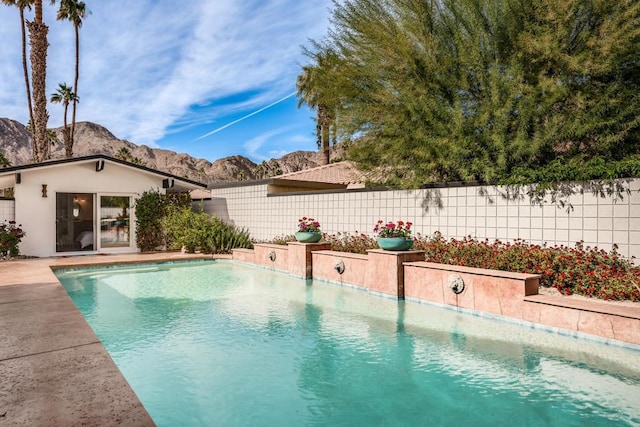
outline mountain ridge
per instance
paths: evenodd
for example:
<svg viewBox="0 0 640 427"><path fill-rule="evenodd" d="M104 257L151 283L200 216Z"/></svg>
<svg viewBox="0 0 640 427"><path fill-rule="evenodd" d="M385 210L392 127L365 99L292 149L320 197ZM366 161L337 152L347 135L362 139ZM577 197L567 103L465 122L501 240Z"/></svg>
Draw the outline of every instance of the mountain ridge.
<svg viewBox="0 0 640 427"><path fill-rule="evenodd" d="M104 154L109 156L122 158L124 152L128 156L125 160L138 161L148 167L207 184L259 179L312 168L322 164L322 154L311 151L297 151L257 164L245 156L237 155L225 157L214 161L194 157L186 153L139 145L127 140L117 138L110 130L103 126L92 122L77 122L75 132L74 157L96 154ZM30 133L24 125L12 119L0 117L0 151L13 166L32 163L32 153ZM51 159L64 159L64 148L62 140L62 127L49 129L56 133L57 142L51 149Z"/></svg>

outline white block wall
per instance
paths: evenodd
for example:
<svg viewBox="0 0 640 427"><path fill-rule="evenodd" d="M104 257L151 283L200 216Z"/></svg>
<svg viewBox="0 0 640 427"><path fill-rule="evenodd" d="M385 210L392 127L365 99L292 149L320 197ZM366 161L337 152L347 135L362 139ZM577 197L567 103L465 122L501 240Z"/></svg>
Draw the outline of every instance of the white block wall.
<svg viewBox="0 0 640 427"><path fill-rule="evenodd" d="M287 195L267 196L267 183L257 183L253 185L236 185L212 190L213 199L206 205L206 211L248 229L255 240L266 240L296 232L298 219L303 216L312 217L320 221L323 231L331 234L341 232L363 232L370 235L377 220L392 221L402 220L414 222L414 231L427 236L439 230L446 238L462 238L469 235L475 238L508 241L520 238L534 244L561 245L574 246L577 241L583 240L585 245L599 248L609 251L615 242L619 247L619 253L625 256L640 258L640 180L630 181L631 194L625 194L622 200L611 197L600 198L589 191L569 197L573 209L562 208L548 202L541 205L531 203L527 197L516 201L504 199L500 194L502 189L491 186L468 186L413 190L358 190Z"/></svg>

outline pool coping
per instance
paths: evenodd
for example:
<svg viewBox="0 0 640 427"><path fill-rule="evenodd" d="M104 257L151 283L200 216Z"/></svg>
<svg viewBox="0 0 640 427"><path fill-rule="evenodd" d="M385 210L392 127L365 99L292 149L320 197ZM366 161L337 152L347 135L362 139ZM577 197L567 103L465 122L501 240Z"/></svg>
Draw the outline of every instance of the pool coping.
<svg viewBox="0 0 640 427"><path fill-rule="evenodd" d="M155 424L144 407L91 328L55 276L54 269L210 259L230 259L225 255L217 256L172 252L24 259L0 262L0 375L0 425L126 425L151 426Z"/></svg>

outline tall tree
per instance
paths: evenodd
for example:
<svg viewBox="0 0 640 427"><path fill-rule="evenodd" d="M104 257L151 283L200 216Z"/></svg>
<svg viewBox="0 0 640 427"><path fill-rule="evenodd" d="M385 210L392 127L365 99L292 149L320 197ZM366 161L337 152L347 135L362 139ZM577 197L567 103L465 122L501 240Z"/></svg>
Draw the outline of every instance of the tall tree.
<svg viewBox="0 0 640 427"><path fill-rule="evenodd" d="M22 53L22 61L26 92L29 117L30 122L33 123L34 119L33 114L31 90L29 78L26 49L26 26L24 13L25 9L31 9L31 5L33 4L33 0L2 0L3 4L8 5L14 5L18 7L20 14L21 31ZM32 138L32 142L34 145L33 151L35 155L35 139Z"/></svg>
<svg viewBox="0 0 640 427"><path fill-rule="evenodd" d="M335 65L334 59L335 55L330 51L322 51L314 52L306 51L307 55L312 59L313 64L302 66L302 73L296 78L296 87L298 100L298 109L303 103L316 110L316 133L318 149L323 153L323 160L326 165L330 162L330 147L332 139L335 143L336 93L332 81L325 77L332 75L332 69Z"/></svg>
<svg viewBox="0 0 640 427"><path fill-rule="evenodd" d="M32 76L33 108L33 122L32 120L34 143L34 162L42 162L50 158L50 144L47 138L47 124L49 116L47 109L46 82L46 73L48 42L47 40L48 28L43 19L43 0L33 0L34 12L34 17L33 21L27 21L27 27L29 31L31 48L30 55ZM52 0L51 5L56 2Z"/></svg>
<svg viewBox="0 0 640 427"><path fill-rule="evenodd" d="M70 159L73 155L73 152L72 147L73 147L71 131L68 126L67 119L67 113L69 104L73 102L75 104L78 100L77 95L73 92L72 88L66 85L66 83L60 83L56 92L51 95L50 101L53 103L62 103L64 110L64 117L63 136L65 151L65 156Z"/></svg>
<svg viewBox="0 0 640 427"><path fill-rule="evenodd" d="M73 90L76 96L73 101L72 118L71 129L70 133L69 146L68 150L65 142L65 148L67 151L67 157L72 157L75 131L77 101L79 73L79 29L82 25L82 20L87 14L85 2L74 0L61 0L60 7L57 16L57 20L68 20L73 23L75 32L75 70Z"/></svg>
<svg viewBox="0 0 640 427"><path fill-rule="evenodd" d="M337 66L324 68L325 80L337 82L340 94L336 120L340 137L354 140L349 155L362 166L383 167L389 182L411 186L436 181L481 179L487 181L507 177L517 172L519 167L544 168L560 156L585 160L599 156L610 162L640 152L640 3L636 0L391 0L345 0L334 2L331 30L327 40L318 45L317 53L336 52Z"/></svg>

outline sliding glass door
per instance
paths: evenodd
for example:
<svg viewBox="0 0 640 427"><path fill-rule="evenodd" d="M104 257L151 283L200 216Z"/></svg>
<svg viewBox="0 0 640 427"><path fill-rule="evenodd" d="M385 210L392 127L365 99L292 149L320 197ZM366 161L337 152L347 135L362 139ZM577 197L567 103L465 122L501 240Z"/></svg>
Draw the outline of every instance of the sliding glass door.
<svg viewBox="0 0 640 427"><path fill-rule="evenodd" d="M97 195L89 193L56 193L56 252L64 252L99 251L104 248L130 248L132 245L130 229L130 217L132 202L132 197L119 195Z"/></svg>
<svg viewBox="0 0 640 427"><path fill-rule="evenodd" d="M131 197L127 196L114 196L100 195L100 246L104 248L131 247L130 224Z"/></svg>
<svg viewBox="0 0 640 427"><path fill-rule="evenodd" d="M56 252L94 251L96 245L94 229L94 195L89 193L56 193Z"/></svg>

